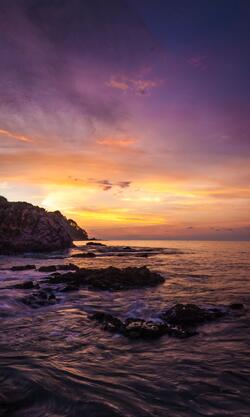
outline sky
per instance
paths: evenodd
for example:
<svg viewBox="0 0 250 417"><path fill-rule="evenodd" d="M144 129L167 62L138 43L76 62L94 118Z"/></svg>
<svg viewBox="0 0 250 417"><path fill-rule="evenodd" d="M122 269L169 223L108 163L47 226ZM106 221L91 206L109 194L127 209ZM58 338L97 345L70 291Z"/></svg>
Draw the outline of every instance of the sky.
<svg viewBox="0 0 250 417"><path fill-rule="evenodd" d="M68 217L73 218L93 236L112 239L175 239L250 240L250 86L249 82L250 64L250 2L243 0L48 0L0 0L0 193L12 201L27 201L53 211L58 209Z"/></svg>

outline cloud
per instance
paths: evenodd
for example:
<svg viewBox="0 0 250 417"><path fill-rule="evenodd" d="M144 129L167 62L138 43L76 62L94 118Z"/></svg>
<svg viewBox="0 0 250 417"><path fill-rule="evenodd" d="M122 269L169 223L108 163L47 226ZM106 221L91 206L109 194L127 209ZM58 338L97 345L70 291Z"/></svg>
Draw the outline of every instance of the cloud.
<svg viewBox="0 0 250 417"><path fill-rule="evenodd" d="M111 88L120 90L126 93L127 92L131 92L137 95L149 95L152 89L159 87L162 83L162 81L153 80L147 79L140 79L132 78L125 76L122 75L118 76L113 76L106 84L107 86Z"/></svg>
<svg viewBox="0 0 250 417"><path fill-rule="evenodd" d="M7 137L15 139L19 141L26 142L32 142L32 139L26 136L15 133L4 129L0 129L0 136Z"/></svg>
<svg viewBox="0 0 250 417"><path fill-rule="evenodd" d="M207 69L207 56L192 56L188 61L189 64L193 67L197 69L203 70Z"/></svg>
<svg viewBox="0 0 250 417"><path fill-rule="evenodd" d="M126 138L120 139L108 138L105 138L97 140L97 144L102 145L117 147L128 147L134 144L135 144L136 141L134 139Z"/></svg>
<svg viewBox="0 0 250 417"><path fill-rule="evenodd" d="M121 181L116 184L121 188L126 188L130 186L131 182L132 181Z"/></svg>
<svg viewBox="0 0 250 417"><path fill-rule="evenodd" d="M117 187L123 189L129 187L131 183L131 181L126 181L112 182L109 180L108 180L104 179L106 180L102 180L94 181L101 186L104 191L107 191L113 188L113 187Z"/></svg>
<svg viewBox="0 0 250 417"><path fill-rule="evenodd" d="M96 182L98 183L96 184L100 184L101 185L103 190L106 191L110 190L112 188L113 184L108 180L100 180Z"/></svg>

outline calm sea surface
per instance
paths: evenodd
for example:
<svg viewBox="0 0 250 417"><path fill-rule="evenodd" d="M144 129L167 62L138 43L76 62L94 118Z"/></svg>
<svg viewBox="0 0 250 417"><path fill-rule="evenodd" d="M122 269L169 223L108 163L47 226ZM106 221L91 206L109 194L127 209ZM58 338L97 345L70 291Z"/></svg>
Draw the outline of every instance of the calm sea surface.
<svg viewBox="0 0 250 417"><path fill-rule="evenodd" d="M0 417L15 417L153 417L182 417L215 416L250 417L250 411L250 242L117 241L102 243L143 247L162 247L171 249L168 254L160 254L148 258L103 256L92 259L69 258L70 252L61 259L49 259L44 256L0 257ZM35 271L13 272L4 268L23 264L48 265L72 262L80 266L89 268L113 266L145 266L166 276L166 283L155 288L118 292L81 290L77 292L62 293L58 294L59 302L53 306L33 309L22 303L21 298L32 290L19 290L5 288L28 279L41 280L46 274ZM96 310L111 312L121 318L132 316L147 318L157 317L159 311L177 302L222 306L234 302L243 302L246 308L245 313L235 312L216 322L199 328L199 335L186 339L177 339L166 336L154 341L131 341L122 336L105 332L88 319L88 314Z"/></svg>

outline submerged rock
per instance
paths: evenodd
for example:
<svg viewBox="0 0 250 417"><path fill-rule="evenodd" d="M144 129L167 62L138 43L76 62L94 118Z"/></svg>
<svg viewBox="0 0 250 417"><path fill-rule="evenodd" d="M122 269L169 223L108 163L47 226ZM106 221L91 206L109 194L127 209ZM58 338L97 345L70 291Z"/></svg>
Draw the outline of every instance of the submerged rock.
<svg viewBox="0 0 250 417"><path fill-rule="evenodd" d="M91 258L96 257L96 254L93 252L86 252L84 253L80 253L74 254L70 257L79 258Z"/></svg>
<svg viewBox="0 0 250 417"><path fill-rule="evenodd" d="M65 292L78 291L79 289L79 287L75 285L71 284L69 284L67 285L60 290L61 292Z"/></svg>
<svg viewBox="0 0 250 417"><path fill-rule="evenodd" d="M56 303L55 302L57 301L53 291L52 291L48 289L44 290L40 290L36 292L35 292L28 296L22 299L22 302L27 305L33 308L38 308L51 305Z"/></svg>
<svg viewBox="0 0 250 417"><path fill-rule="evenodd" d="M233 303L229 305L229 308L235 310L240 310L244 309L244 305L241 303Z"/></svg>
<svg viewBox="0 0 250 417"><path fill-rule="evenodd" d="M4 253L8 254L29 251L35 252L40 251L50 251L61 250L72 246L77 233L77 238L79 241L79 232L83 239L87 239L87 235L85 231L81 229L72 219L68 220L58 211L52 212L48 212L44 209L25 202L8 202L4 197L0 197L0 253Z"/></svg>
<svg viewBox="0 0 250 417"><path fill-rule="evenodd" d="M77 271L68 273L61 275L57 274L47 278L47 282L54 284L65 283L80 287L87 287L91 289L106 290L117 291L122 290L126 290L135 288L152 287L164 282L164 278L159 274L151 271L146 267L129 267L121 269L112 267L101 269L88 269L82 268Z"/></svg>
<svg viewBox="0 0 250 417"><path fill-rule="evenodd" d="M11 288L20 289L35 289L40 288L39 284L38 283L34 283L34 282L30 280L31 281L26 281L19 284L17 284L11 287Z"/></svg>
<svg viewBox="0 0 250 417"><path fill-rule="evenodd" d="M36 269L36 266L34 265L17 265L19 266L15 266L11 267L11 270L14 271L18 271L31 270Z"/></svg>

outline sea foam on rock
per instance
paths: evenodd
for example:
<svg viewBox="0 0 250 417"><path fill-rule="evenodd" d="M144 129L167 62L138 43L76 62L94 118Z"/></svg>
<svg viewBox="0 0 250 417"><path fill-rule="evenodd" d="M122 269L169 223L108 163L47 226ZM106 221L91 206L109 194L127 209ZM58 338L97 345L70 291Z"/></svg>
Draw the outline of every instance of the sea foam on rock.
<svg viewBox="0 0 250 417"><path fill-rule="evenodd" d="M160 320L157 322L151 320L147 321L143 319L131 317L123 321L113 315L103 312L97 312L90 316L90 319L94 320L100 324L103 329L113 332L121 334L129 338L137 339L138 338L157 338L165 334L181 338L189 337L197 334L197 327L202 324L213 321L222 317L229 311L216 308L217 307L206 309L193 304L177 304L159 315Z"/></svg>

